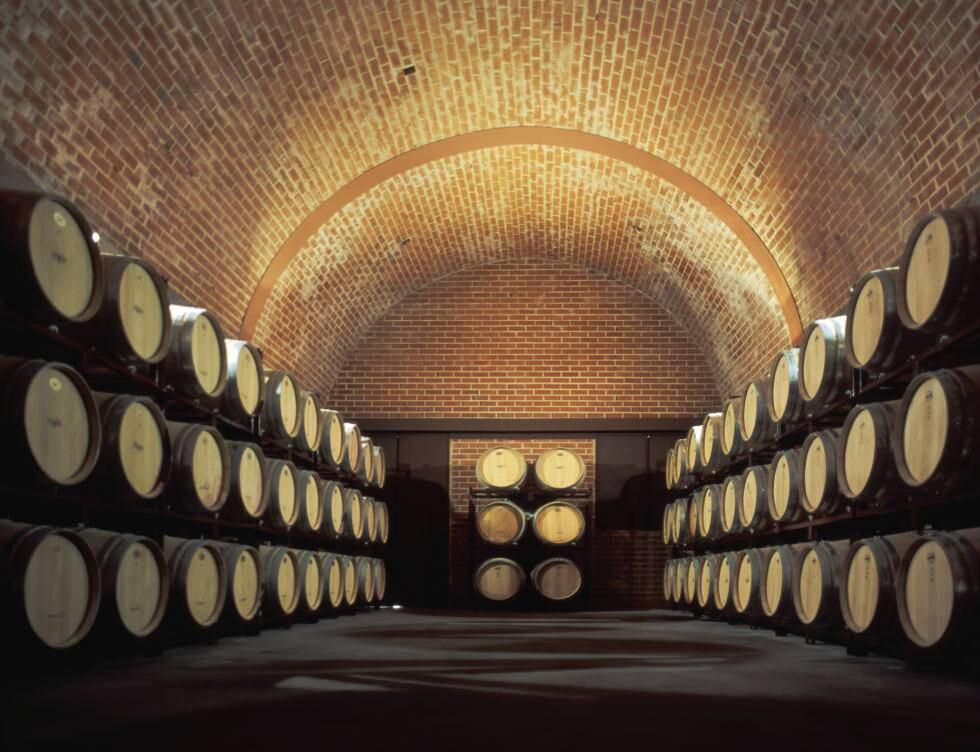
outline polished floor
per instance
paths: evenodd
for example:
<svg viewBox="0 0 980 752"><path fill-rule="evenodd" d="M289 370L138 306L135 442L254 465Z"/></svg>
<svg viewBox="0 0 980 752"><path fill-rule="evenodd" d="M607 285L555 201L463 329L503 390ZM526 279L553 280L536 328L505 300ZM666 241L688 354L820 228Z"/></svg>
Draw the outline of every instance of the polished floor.
<svg viewBox="0 0 980 752"><path fill-rule="evenodd" d="M642 749L762 749L779 742L789 750L901 748L920 743L948 750L975 749L980 735L980 681L943 672L910 672L901 661L883 657L849 658L839 646L805 644L801 638L702 621L665 611L521 615L386 610L220 640L216 645L175 648L158 657L100 662L84 671L40 678L8 680L3 722L4 742L11 749L125 748L129 750L221 748L284 750L314 744L310 749L576 750L613 744Z"/></svg>

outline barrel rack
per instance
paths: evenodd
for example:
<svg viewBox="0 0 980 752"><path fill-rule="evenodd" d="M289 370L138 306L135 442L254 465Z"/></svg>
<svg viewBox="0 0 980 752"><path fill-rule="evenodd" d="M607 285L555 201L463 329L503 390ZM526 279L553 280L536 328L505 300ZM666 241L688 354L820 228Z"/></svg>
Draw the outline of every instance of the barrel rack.
<svg viewBox="0 0 980 752"><path fill-rule="evenodd" d="M499 555L513 559L528 574L535 565L544 560L557 557L567 558L578 566L582 576L582 586L577 594L564 601L550 601L533 593L530 583L514 598L499 604L480 597L470 582L468 590L470 608L474 610L512 610L563 611L584 609L590 601L590 568L595 527L595 508L591 487L562 492L544 491L529 484L516 491L504 491L473 487L469 488L467 537L468 569L471 577L482 561ZM551 545L538 540L529 529L519 539L510 543L496 544L483 540L477 529L476 511L479 503L502 499L513 502L527 514L545 503L558 500L573 503L582 511L585 519L585 530L578 541L560 545Z"/></svg>
<svg viewBox="0 0 980 752"><path fill-rule="evenodd" d="M318 535L297 529L283 530L267 525L262 521L244 521L222 518L219 513L194 515L170 506L163 497L141 502L116 502L99 492L97 475L76 486L25 486L10 482L17 475L9 471L0 475L0 517L21 522L65 527L88 526L141 534L162 545L164 536L211 539L252 545L268 544L291 547L328 548L336 554L368 556L384 559L384 545ZM67 363L77 370L93 390L150 397L168 420L193 422L214 427L225 439L254 442L269 458L288 459L300 469L313 470L324 480L335 480L390 504L385 490L367 486L359 478L321 463L316 453L301 450L291 444L260 433L258 416L243 424L221 413L218 408L184 396L165 383L159 365L129 365L118 362L96 348L71 336L71 330L38 323L0 302L0 350L3 354ZM331 612L310 616L296 612L289 616L273 618L259 616L250 624L230 626L222 622L189 634L159 628L153 636L130 647L136 652L153 654L173 645L194 642L210 642L229 634L257 634L263 629L313 621L330 616ZM127 646L98 644L94 639L86 652L98 654L105 650L118 655ZM354 613L359 607L342 607L331 614Z"/></svg>

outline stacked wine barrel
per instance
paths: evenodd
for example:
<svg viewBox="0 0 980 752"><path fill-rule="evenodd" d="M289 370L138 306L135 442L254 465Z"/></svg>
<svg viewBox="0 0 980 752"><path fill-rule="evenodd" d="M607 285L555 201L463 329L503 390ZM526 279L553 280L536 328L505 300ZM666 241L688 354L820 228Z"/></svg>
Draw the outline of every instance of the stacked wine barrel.
<svg viewBox="0 0 980 752"><path fill-rule="evenodd" d="M668 599L704 613L802 629L808 636L844 638L874 647L901 639L909 649L931 652L960 648L977 625L980 590L980 512L976 512L975 482L980 473L980 355L974 293L980 285L980 207L961 207L931 213L915 225L898 264L866 273L852 287L846 309L806 326L800 346L779 353L766 377L752 381L691 429L666 455L666 484L681 495L664 510L663 539L678 552L664 574L664 592ZM926 511L945 531L913 528L912 510Z"/></svg>
<svg viewBox="0 0 980 752"><path fill-rule="evenodd" d="M542 451L531 465L514 447L498 446L486 450L476 462L475 475L480 489L471 491L472 535L474 558L473 589L481 604L508 608L545 606L569 608L581 604L585 590L585 558L583 554L591 526L591 493L580 488L586 474L586 466L582 457L572 450L559 447Z"/></svg>
<svg viewBox="0 0 980 752"><path fill-rule="evenodd" d="M9 265L0 283L0 311L9 334L0 361L1 418L7 430L5 487L0 532L0 579L9 617L3 627L35 646L64 649L84 642L88 633L137 638L270 624L380 603L385 594L385 565L381 555L390 535L388 507L382 499L387 470L383 450L285 370L271 370L254 343L226 338L217 315L205 308L172 304L165 279L148 263L136 257L102 254L85 217L69 202L56 196L0 192L0 239Z"/></svg>

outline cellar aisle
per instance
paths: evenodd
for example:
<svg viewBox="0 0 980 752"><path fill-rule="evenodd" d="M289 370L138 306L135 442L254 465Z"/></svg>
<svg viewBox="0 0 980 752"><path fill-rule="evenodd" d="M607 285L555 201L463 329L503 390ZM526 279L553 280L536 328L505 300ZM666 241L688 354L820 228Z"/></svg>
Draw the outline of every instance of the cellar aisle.
<svg viewBox="0 0 980 752"><path fill-rule="evenodd" d="M799 637L776 637L772 632L698 621L667 611L554 614L498 614L384 609L373 613L221 640L215 646L175 648L156 658L99 662L86 672L39 680L9 680L3 730L8 748L125 747L130 750L191 748L290 749L306 743L327 749L481 749L520 748L583 749L589 745L635 741L647 747L693 749L719 744L725 749L756 749L780 741L794 750L863 749L934 742L940 728L945 749L972 748L980 731L980 681L938 673L910 674L901 661L885 658L852 658L836 645L807 646Z"/></svg>

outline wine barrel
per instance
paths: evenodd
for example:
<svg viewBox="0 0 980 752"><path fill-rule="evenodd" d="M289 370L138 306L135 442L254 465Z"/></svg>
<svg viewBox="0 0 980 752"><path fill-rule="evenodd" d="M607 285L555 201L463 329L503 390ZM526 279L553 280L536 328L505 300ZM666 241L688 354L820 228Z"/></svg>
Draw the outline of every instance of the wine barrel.
<svg viewBox="0 0 980 752"><path fill-rule="evenodd" d="M767 394L767 407L770 419L777 425L788 426L797 423L803 416L803 400L800 392L799 375L799 348L791 348L780 353L773 362Z"/></svg>
<svg viewBox="0 0 980 752"><path fill-rule="evenodd" d="M388 508L386 502L378 502L378 515L379 537L379 542L383 545L388 543L389 537L389 525L390 525Z"/></svg>
<svg viewBox="0 0 980 752"><path fill-rule="evenodd" d="M582 457L572 450L565 448L551 448L540 453L533 465L533 470L536 483L538 487L546 491L557 492L569 491L577 487L585 477L586 466Z"/></svg>
<svg viewBox="0 0 980 752"><path fill-rule="evenodd" d="M699 536L702 540L711 541L721 536L721 523L722 489L720 484L713 484L704 487L699 501L698 518L698 528Z"/></svg>
<svg viewBox="0 0 980 752"><path fill-rule="evenodd" d="M527 473L527 463L522 454L515 449L503 446L496 446L485 451L477 461L475 469L476 476L480 487L500 491L518 490L524 483Z"/></svg>
<svg viewBox="0 0 980 752"><path fill-rule="evenodd" d="M715 610L720 614L729 614L734 610L733 593L738 563L738 555L734 552L720 554L718 561L717 572L714 579L712 595Z"/></svg>
<svg viewBox="0 0 980 752"><path fill-rule="evenodd" d="M267 516L272 527L289 530L297 523L300 513L300 491L298 470L294 464L285 460L271 460L267 464L270 492Z"/></svg>
<svg viewBox="0 0 980 752"><path fill-rule="evenodd" d="M497 557L485 561L478 566L474 575L474 589L483 597L492 601L505 601L514 598L524 586L525 580L525 574L517 563L507 558Z"/></svg>
<svg viewBox="0 0 980 752"><path fill-rule="evenodd" d="M774 434L774 428L767 407L767 386L765 381L753 381L746 385L741 401L741 418L739 426L740 437L744 445L748 448L756 448L761 446Z"/></svg>
<svg viewBox="0 0 980 752"><path fill-rule="evenodd" d="M695 605L697 597L697 587L699 582L701 566L703 557L694 556L689 558L685 572L685 577L683 585L683 601L689 608Z"/></svg>
<svg viewBox="0 0 980 752"><path fill-rule="evenodd" d="M778 545L765 551L762 557L763 575L760 585L762 589L760 600L763 613L772 621L778 623L795 622L796 616L792 592L793 574L797 567L797 561L806 548L805 544Z"/></svg>
<svg viewBox="0 0 980 752"><path fill-rule="evenodd" d="M322 494L324 507L322 532L328 539L341 539L344 535L344 488L338 481L326 481L323 485Z"/></svg>
<svg viewBox="0 0 980 752"><path fill-rule="evenodd" d="M721 446L722 428L722 412L705 414L702 424L700 448L700 458L703 468L708 472L722 465L725 459Z"/></svg>
<svg viewBox="0 0 980 752"><path fill-rule="evenodd" d="M86 322L76 325L69 325L67 331L76 338L96 345L98 349L120 362L136 364L159 363L167 354L171 343L172 326L166 284L157 272L147 263L135 257L101 254L101 262L105 278L105 294L97 314Z"/></svg>
<svg viewBox="0 0 980 752"><path fill-rule="evenodd" d="M297 563L298 579L300 586L299 610L310 615L317 614L321 609L325 593L325 583L320 562L314 552L303 550L292 550Z"/></svg>
<svg viewBox="0 0 980 752"><path fill-rule="evenodd" d="M961 648L976 637L980 608L980 527L948 532L931 531L916 539L902 555L897 584L897 606L900 622L907 639L916 649L937 652Z"/></svg>
<svg viewBox="0 0 980 752"><path fill-rule="evenodd" d="M672 602L672 591L674 575L674 570L676 566L676 562L673 560L668 560L664 565L662 585L664 600L668 602Z"/></svg>
<svg viewBox="0 0 980 752"><path fill-rule="evenodd" d="M765 549L747 549L736 553L737 563L735 570L735 580L732 590L732 600L735 612L739 615L745 617L756 617L762 614L762 605L761 601L762 587L761 583L765 573L764 564Z"/></svg>
<svg viewBox="0 0 980 752"><path fill-rule="evenodd" d="M229 495L231 478L229 451L220 433L210 426L186 423L168 422L167 428L172 448L172 463L170 476L165 492L170 503L181 506L193 513L217 513L224 505Z"/></svg>
<svg viewBox="0 0 980 752"><path fill-rule="evenodd" d="M720 526L722 535L730 535L740 532L742 527L739 515L739 509L741 494L741 475L727 476L721 485L721 503Z"/></svg>
<svg viewBox="0 0 980 752"><path fill-rule="evenodd" d="M702 425L696 425L688 429L686 436L686 461L688 474L694 477L700 476L704 470L703 464L701 459Z"/></svg>
<svg viewBox="0 0 980 752"><path fill-rule="evenodd" d="M165 419L162 412L150 398L136 396L93 393L93 397L99 408L102 439L97 468L103 490L114 498L139 499L154 499L165 490L171 467L171 447Z"/></svg>
<svg viewBox="0 0 980 752"><path fill-rule="evenodd" d="M339 609L344 603L344 577L342 556L328 552L318 552L318 556L321 566L321 576L324 583L324 591L323 608L334 611Z"/></svg>
<svg viewBox="0 0 980 752"><path fill-rule="evenodd" d="M674 474L676 487L685 487L690 484L691 478L687 463L686 448L686 435L685 438L676 440L674 447L674 453L675 470Z"/></svg>
<svg viewBox="0 0 980 752"><path fill-rule="evenodd" d="M795 448L776 452L768 468L766 493L769 515L775 522L783 524L795 521L801 518L804 514L799 497L799 453Z"/></svg>
<svg viewBox="0 0 980 752"><path fill-rule="evenodd" d="M836 403L849 395L852 384L852 371L846 357L845 345L846 319L843 315L813 321L804 331L799 359L800 365L799 392L811 411Z"/></svg>
<svg viewBox="0 0 980 752"><path fill-rule="evenodd" d="M901 480L910 487L920 491L939 492L952 492L965 486L976 479L980 473L976 459L980 454L980 364L956 369L946 369L920 374L909 385L900 403L895 429L891 437L892 452Z"/></svg>
<svg viewBox="0 0 980 752"><path fill-rule="evenodd" d="M687 540L692 542L700 539L699 517L704 487L700 487L694 491L687 503L687 514L686 518L687 524Z"/></svg>
<svg viewBox="0 0 980 752"><path fill-rule="evenodd" d="M99 566L89 545L76 532L43 526L34 526L0 520L0 586L4 607L4 628L54 649L69 648L79 643L90 631L95 621L101 598L101 582Z"/></svg>
<svg viewBox="0 0 980 752"><path fill-rule="evenodd" d="M374 478L373 483L377 488L382 489L386 481L386 461L383 447L375 446L373 449L373 456Z"/></svg>
<svg viewBox="0 0 980 752"><path fill-rule="evenodd" d="M344 455L341 462L341 469L345 472L351 475L356 475L361 465L362 460L361 455L361 433L359 428L355 423L343 423L344 439Z"/></svg>
<svg viewBox="0 0 980 752"><path fill-rule="evenodd" d="M377 542L378 531L377 520L376 503L373 498L364 496L362 499L364 522L363 542L372 543Z"/></svg>
<svg viewBox="0 0 980 752"><path fill-rule="evenodd" d="M316 472L307 470L299 470L297 478L299 501L299 512L296 526L301 530L312 533L319 533L323 525L325 512L323 492L324 488L319 476Z"/></svg>
<svg viewBox="0 0 980 752"><path fill-rule="evenodd" d="M22 311L35 320L59 322L84 322L95 316L103 300L105 280L97 243L92 239L92 228L79 210L64 198L44 194L4 191L0 195L0 230L5 252L5 274L0 277L4 301Z"/></svg>
<svg viewBox="0 0 980 752"><path fill-rule="evenodd" d="M910 532L890 536L868 538L853 542L842 561L840 584L840 600L842 615L846 625L853 634L871 639L890 636L899 629L896 608L896 583L902 556L919 536L915 533Z"/></svg>
<svg viewBox="0 0 980 752"><path fill-rule="evenodd" d="M565 601L575 596L581 589L583 580L581 571L575 563L565 558L552 558L541 562L534 567L530 574L530 578L537 592L549 601Z"/></svg>
<svg viewBox="0 0 980 752"><path fill-rule="evenodd" d="M540 542L551 545L569 545L578 542L586 532L586 518L580 508L573 502L559 500L547 503L537 509L532 517L532 529Z"/></svg>
<svg viewBox="0 0 980 752"><path fill-rule="evenodd" d="M901 272L897 266L870 271L862 276L853 287L846 312L845 355L852 367L877 372L882 372L904 362L933 343L934 336L907 329L902 323L897 311L898 281Z"/></svg>
<svg viewBox="0 0 980 752"><path fill-rule="evenodd" d="M896 491L897 474L890 444L899 411L900 401L891 401L858 405L851 410L842 428L837 457L838 486L845 497L864 501L879 500L887 501L889 496Z"/></svg>
<svg viewBox="0 0 980 752"><path fill-rule="evenodd" d="M300 400L301 389L293 376L285 371L265 371L264 398L261 410L261 429L264 434L286 441L295 440L300 432L303 410Z"/></svg>
<svg viewBox="0 0 980 752"><path fill-rule="evenodd" d="M334 410L320 409L322 434L319 452L322 461L332 470L340 469L344 456L344 425L342 416Z"/></svg>
<svg viewBox="0 0 980 752"><path fill-rule="evenodd" d="M374 593L375 595L374 602L379 605L383 602L387 591L386 578L386 570L384 560L375 558L371 560L373 572L374 584Z"/></svg>
<svg viewBox="0 0 980 752"><path fill-rule="evenodd" d="M673 503L669 503L664 506L662 514L662 541L664 545L669 545L672 541L671 531L672 523L672 519Z"/></svg>
<svg viewBox="0 0 980 752"><path fill-rule="evenodd" d="M720 448L723 456L730 459L740 455L742 448L741 424L742 406L742 397L737 396L728 398L722 405L722 424L720 440Z"/></svg>
<svg viewBox="0 0 980 752"><path fill-rule="evenodd" d="M675 506L673 516L673 531L672 536L675 544L680 544L688 541L688 533L689 527L687 519L690 501L690 497L685 497L675 501Z"/></svg>
<svg viewBox="0 0 980 752"><path fill-rule="evenodd" d="M159 546L151 539L139 535L125 534L90 528L78 532L92 550L99 564L102 585L101 614L111 620L113 627L129 637L146 638L158 628L166 612L169 593L169 579L165 557Z"/></svg>
<svg viewBox="0 0 980 752"><path fill-rule="evenodd" d="M227 382L227 359L224 334L216 315L204 309L170 304L169 310L172 321L171 337L168 352L161 364L161 373L165 382L177 392L192 399L210 400L219 398L225 389Z"/></svg>
<svg viewBox="0 0 980 752"><path fill-rule="evenodd" d="M768 469L764 466L750 466L742 473L740 481L741 493L739 507L739 522L742 529L746 531L758 532L765 529L771 525L771 519L768 508Z"/></svg>
<svg viewBox="0 0 980 752"><path fill-rule="evenodd" d="M683 599L683 591L686 580L686 571L689 564L689 557L685 557L674 560L673 581L671 589L672 597L672 601L676 604L680 604Z"/></svg>
<svg viewBox="0 0 980 752"><path fill-rule="evenodd" d="M499 544L513 543L520 539L525 530L526 522L524 511L511 501L503 500L495 500L479 507L476 512L475 521L477 532L482 539L490 543Z"/></svg>
<svg viewBox="0 0 980 752"><path fill-rule="evenodd" d="M373 452L374 446L373 441L368 437L361 436L361 448L360 452L361 458L357 471L358 478L366 486L370 485L373 480L373 466L374 456Z"/></svg>
<svg viewBox="0 0 980 752"><path fill-rule="evenodd" d="M361 606L369 606L374 600L374 574L370 558L361 556L355 558L355 565L357 573L358 589L357 604Z"/></svg>
<svg viewBox="0 0 980 752"><path fill-rule="evenodd" d="M343 580L343 587L344 605L349 608L353 608L356 605L358 596L358 577L356 568L354 558L350 556L345 555L341 557L341 561Z"/></svg>
<svg viewBox="0 0 980 752"><path fill-rule="evenodd" d="M703 611L713 612L715 609L713 597L713 586L717 573L719 562L721 556L710 554L703 557L701 563L699 570L699 578L697 586L696 601L699 608Z"/></svg>
<svg viewBox="0 0 980 752"><path fill-rule="evenodd" d="M264 578L264 595L263 600L264 614L275 617L288 616L294 613L299 606L301 595L301 585L299 561L294 552L284 546L260 546L259 550Z"/></svg>
<svg viewBox="0 0 980 752"><path fill-rule="evenodd" d="M237 420L246 422L259 413L263 403L265 388L265 375L261 353L255 346L247 341L226 339L225 344L227 371L227 384L221 398L221 406L225 414Z"/></svg>
<svg viewBox="0 0 980 752"><path fill-rule="evenodd" d="M299 395L300 413L300 429L296 436L298 448L303 451L308 451L316 454L319 449L323 435L320 409L316 395L308 390L302 390Z"/></svg>
<svg viewBox="0 0 980 752"><path fill-rule="evenodd" d="M169 614L181 625L195 629L204 629L212 626L219 620L224 608L227 589L227 571L220 550L214 542L203 540L188 540L169 537L164 538L164 552L166 556L171 586Z"/></svg>
<svg viewBox="0 0 980 752"><path fill-rule="evenodd" d="M793 600L798 620L806 626L828 630L839 627L842 623L840 596L840 584L843 559L850 547L850 542L846 540L828 542L824 541L807 543L797 558L793 579Z"/></svg>
<svg viewBox="0 0 980 752"><path fill-rule="evenodd" d="M665 486L668 491L675 487L675 480L673 476L674 464L674 450L672 446L667 453L665 461Z"/></svg>
<svg viewBox="0 0 980 752"><path fill-rule="evenodd" d="M361 494L357 489L351 488L347 488L344 492L344 529L349 539L354 540L361 540L364 533L364 520Z"/></svg>
<svg viewBox="0 0 980 752"><path fill-rule="evenodd" d="M19 476L25 473L45 483L69 486L76 485L86 479L95 467L100 448L101 428L97 406L85 381L75 370L66 364L0 356L0 419L5 441L2 462Z"/></svg>
<svg viewBox="0 0 980 752"><path fill-rule="evenodd" d="M908 329L939 334L946 333L975 321L977 296L980 288L980 207L964 206L931 213L921 219L911 233L901 260L898 290L898 312L902 322Z"/></svg>
<svg viewBox="0 0 980 752"><path fill-rule="evenodd" d="M800 503L805 513L817 516L824 516L832 514L838 510L842 502L837 480L837 455L841 432L840 429L829 429L808 434L800 450L800 481L798 490Z"/></svg>
<svg viewBox="0 0 980 752"><path fill-rule="evenodd" d="M216 544L221 554L226 570L226 581L225 614L232 619L241 623L251 623L259 613L263 597L263 576L262 561L259 551L251 546L234 543L220 542Z"/></svg>
<svg viewBox="0 0 980 752"><path fill-rule="evenodd" d="M227 443L230 461L230 478L228 499L222 510L222 516L245 521L258 521L266 515L269 505L271 489L268 463L260 447L254 443L230 441Z"/></svg>

